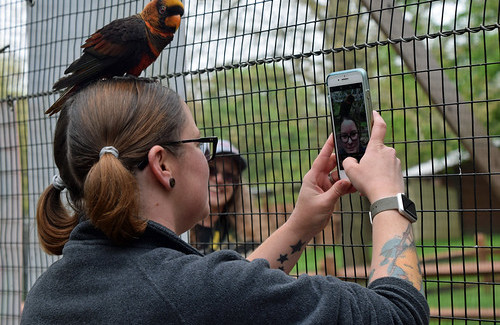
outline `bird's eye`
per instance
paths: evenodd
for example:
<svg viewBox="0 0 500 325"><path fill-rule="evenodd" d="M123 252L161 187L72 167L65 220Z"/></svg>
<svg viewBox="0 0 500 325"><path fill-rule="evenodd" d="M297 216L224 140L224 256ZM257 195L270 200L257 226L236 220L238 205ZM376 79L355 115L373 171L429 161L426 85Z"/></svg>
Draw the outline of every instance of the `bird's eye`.
<svg viewBox="0 0 500 325"><path fill-rule="evenodd" d="M167 8L165 7L167 6L162 5L159 10L160 15L161 14L164 14L165 13Z"/></svg>

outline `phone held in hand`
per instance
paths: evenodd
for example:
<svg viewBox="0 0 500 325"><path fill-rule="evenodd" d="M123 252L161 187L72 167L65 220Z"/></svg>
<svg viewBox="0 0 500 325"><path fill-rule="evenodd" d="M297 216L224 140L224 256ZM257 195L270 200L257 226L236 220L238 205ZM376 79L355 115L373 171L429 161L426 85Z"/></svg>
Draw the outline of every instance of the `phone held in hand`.
<svg viewBox="0 0 500 325"><path fill-rule="evenodd" d="M353 157L360 161L364 153L370 137L370 133L372 125L372 110L371 99L366 71L363 69L353 69L334 72L329 74L326 81L328 90L332 122L332 127L334 135L338 174L340 179L348 179L343 166L343 160L349 157Z"/></svg>

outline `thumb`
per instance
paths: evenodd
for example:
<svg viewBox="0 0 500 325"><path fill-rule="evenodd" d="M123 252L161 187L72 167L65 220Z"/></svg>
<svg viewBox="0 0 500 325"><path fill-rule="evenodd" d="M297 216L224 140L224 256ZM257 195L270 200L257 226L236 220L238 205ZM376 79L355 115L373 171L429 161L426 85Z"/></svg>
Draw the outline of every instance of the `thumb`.
<svg viewBox="0 0 500 325"><path fill-rule="evenodd" d="M386 124L382 117L380 115L375 109L373 112L373 126L371 132L371 136L368 145L370 148L374 146L376 147L384 144L384 140L387 128Z"/></svg>
<svg viewBox="0 0 500 325"><path fill-rule="evenodd" d="M351 172L348 172L353 169L357 168L358 164L359 164L357 160L355 158L351 157L348 157L344 159L342 163L344 169L347 175Z"/></svg>
<svg viewBox="0 0 500 325"><path fill-rule="evenodd" d="M336 200L342 196L346 194L351 192L352 186L350 181L348 180L340 180L336 182L333 185L327 192L331 198L329 199L333 200Z"/></svg>

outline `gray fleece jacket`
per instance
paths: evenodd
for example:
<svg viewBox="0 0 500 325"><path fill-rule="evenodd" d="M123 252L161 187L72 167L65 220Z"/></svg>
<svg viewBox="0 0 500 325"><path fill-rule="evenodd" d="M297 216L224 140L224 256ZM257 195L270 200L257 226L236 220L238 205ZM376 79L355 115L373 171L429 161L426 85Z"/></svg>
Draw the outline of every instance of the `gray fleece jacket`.
<svg viewBox="0 0 500 325"><path fill-rule="evenodd" d="M145 234L127 246L114 246L104 234L85 221L75 228L63 251L63 257L52 265L36 282L26 298L21 324L406 324L427 324L429 320L429 307L424 297L413 287L401 279L389 277L376 280L367 288L329 276L307 276L292 277L279 270L270 269L266 260L247 261L234 251L220 251L204 256L169 230L154 222L149 222Z"/></svg>

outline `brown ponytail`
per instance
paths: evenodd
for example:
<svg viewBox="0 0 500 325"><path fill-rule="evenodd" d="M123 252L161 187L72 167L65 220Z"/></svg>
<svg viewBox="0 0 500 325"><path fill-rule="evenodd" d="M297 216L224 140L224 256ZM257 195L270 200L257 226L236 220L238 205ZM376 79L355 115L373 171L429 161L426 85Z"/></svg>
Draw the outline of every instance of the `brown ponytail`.
<svg viewBox="0 0 500 325"><path fill-rule="evenodd" d="M39 198L36 212L37 228L39 240L42 247L48 254L61 255L64 245L69 239L69 235L78 222L77 213L78 209L74 208L75 214L71 215L64 205L61 199L61 192L64 187L74 189L75 187L68 171L69 170L63 166L67 166L66 160L67 152L66 140L67 120L67 113L64 109L60 115L55 131L53 148L56 163L58 166L61 174L65 180L63 188L57 188L52 184L48 186ZM76 207L77 197L73 197L72 202ZM80 191L68 191L70 193L77 193Z"/></svg>
<svg viewBox="0 0 500 325"><path fill-rule="evenodd" d="M69 234L77 224L77 217L69 215L61 200L60 195L61 191L50 185L42 194L38 201L36 215L37 225L39 238L42 248L49 254L61 255L63 247L69 238Z"/></svg>
<svg viewBox="0 0 500 325"><path fill-rule="evenodd" d="M142 219L138 217L139 209L139 204L138 191L136 181L132 174L123 166L117 158L111 154L104 154L96 164L92 167L87 176L84 186L84 200L86 204L86 214L95 226L100 229L111 239L117 243L123 243L141 234L144 230L146 226L146 220Z"/></svg>

